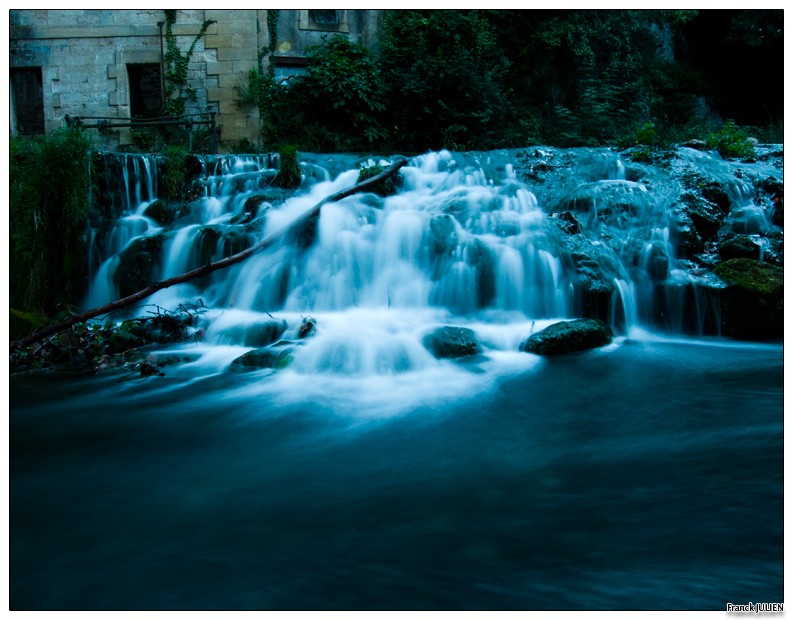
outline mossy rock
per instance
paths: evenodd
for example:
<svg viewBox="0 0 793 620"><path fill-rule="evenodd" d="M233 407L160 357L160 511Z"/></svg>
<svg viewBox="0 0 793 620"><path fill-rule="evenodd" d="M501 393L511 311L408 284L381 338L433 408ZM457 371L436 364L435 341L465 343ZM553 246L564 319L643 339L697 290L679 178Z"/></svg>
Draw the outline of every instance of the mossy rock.
<svg viewBox="0 0 793 620"><path fill-rule="evenodd" d="M587 350L604 346L612 341L612 332L606 323L598 319L583 318L569 321L564 321L553 324L537 333L531 335L520 345L522 351L539 355L550 356Z"/></svg>
<svg viewBox="0 0 793 620"><path fill-rule="evenodd" d="M776 340L782 338L784 325L783 306L784 271L781 267L745 258L736 258L721 263L713 271L727 285L721 295L722 329L724 335L744 340Z"/></svg>
<svg viewBox="0 0 793 620"><path fill-rule="evenodd" d="M759 261L761 250L760 246L748 235L733 235L721 242L718 246L718 252L721 259L725 261L738 258L745 258Z"/></svg>
<svg viewBox="0 0 793 620"><path fill-rule="evenodd" d="M398 173L374 185L369 191L383 197L394 195L398 192L402 182L401 176ZM361 169L357 179L358 183L368 180L386 171L387 167L380 165L373 165Z"/></svg>
<svg viewBox="0 0 793 620"><path fill-rule="evenodd" d="M460 358L481 353L482 349L474 331L467 328L451 326L443 326L427 334L422 340L422 344L437 358Z"/></svg>
<svg viewBox="0 0 793 620"><path fill-rule="evenodd" d="M279 150L279 163L278 174L273 181L274 186L286 189L295 189L300 186L302 179L302 172L298 163L297 148L291 145L284 145Z"/></svg>
<svg viewBox="0 0 793 620"><path fill-rule="evenodd" d="M26 336L50 324L50 318L45 315L33 312L25 312L11 308L10 311L9 336L12 341Z"/></svg>
<svg viewBox="0 0 793 620"><path fill-rule="evenodd" d="M219 338L225 342L251 347L265 347L275 342L283 335L287 328L287 322L283 320L274 320L250 325L236 325L224 330Z"/></svg>
<svg viewBox="0 0 793 620"><path fill-rule="evenodd" d="M290 364L293 358L292 349L284 349L276 350L269 348L259 348L248 352L237 358L231 363L231 369L237 371L244 370L263 369L267 368L274 369L280 369L284 368Z"/></svg>
<svg viewBox="0 0 793 620"><path fill-rule="evenodd" d="M164 238L161 234L135 238L119 255L119 265L114 275L114 284L118 288L120 297L125 297L141 290L157 280L160 264L160 256Z"/></svg>
<svg viewBox="0 0 793 620"><path fill-rule="evenodd" d="M144 216L153 220L158 224L162 226L167 226L171 224L180 217L180 207L172 203L168 203L161 199L157 199L147 206L143 213Z"/></svg>

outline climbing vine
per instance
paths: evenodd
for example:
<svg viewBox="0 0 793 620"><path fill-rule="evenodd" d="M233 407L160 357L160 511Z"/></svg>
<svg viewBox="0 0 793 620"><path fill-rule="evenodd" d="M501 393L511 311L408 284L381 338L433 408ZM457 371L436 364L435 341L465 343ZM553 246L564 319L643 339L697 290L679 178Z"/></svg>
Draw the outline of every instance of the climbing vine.
<svg viewBox="0 0 793 620"><path fill-rule="evenodd" d="M195 90L187 86L188 65L198 41L205 33L214 20L204 20L198 33L194 38L186 53L182 53L177 44L176 36L173 32L173 26L176 21L177 10L165 10L166 24L165 40L166 44L166 50L164 54L165 74L165 100L163 106L164 113L171 115L181 115L185 113L186 101L195 99Z"/></svg>
<svg viewBox="0 0 793 620"><path fill-rule="evenodd" d="M269 37L269 50L271 59L275 52L277 44L277 24L279 16L279 10L275 9L269 9L267 12L267 25Z"/></svg>

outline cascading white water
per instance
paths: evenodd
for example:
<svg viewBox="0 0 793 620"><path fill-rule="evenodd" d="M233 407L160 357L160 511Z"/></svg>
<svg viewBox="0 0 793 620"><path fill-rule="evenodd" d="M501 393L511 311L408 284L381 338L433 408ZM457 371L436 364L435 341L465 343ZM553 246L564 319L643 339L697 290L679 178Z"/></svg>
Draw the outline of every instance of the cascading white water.
<svg viewBox="0 0 793 620"><path fill-rule="evenodd" d="M398 373L439 364L420 343L423 335L438 325L478 326L479 331L512 330L513 335L485 340L485 356L516 351L519 340L548 323L580 314L583 287L601 287L606 305L601 312L619 334L651 319L659 268L673 280L680 271L670 237L670 206L678 193L668 185L626 179L625 165L614 152L602 151L559 179L559 188L530 187L518 180L509 159L497 153L461 155L443 151L413 158L400 172L402 184L399 194L385 198L361 193L324 206L315 228L285 236L282 242L238 265L194 282L158 292L147 303L169 309L198 300L207 307L204 347L226 346L223 365L251 348L240 335L250 325L285 319L293 333L308 314L317 320L317 336L299 346L291 369L349 374ZM118 271L132 242L147 237L158 256L150 279L167 278L230 254L284 228L326 196L355 184L359 167L333 161L334 174L318 157L303 163L304 184L297 194L279 194L270 186L275 175L266 156L226 157L205 168L204 196L190 204L190 213L166 227L143 216L141 207L121 219L107 237L108 256L95 275L88 305L110 302L118 293ZM556 224L553 206L563 200L581 228L576 236L565 235ZM747 230L767 226L767 213L749 203L734 216L744 218ZM143 191L130 177L128 194L145 206L154 185Z"/></svg>

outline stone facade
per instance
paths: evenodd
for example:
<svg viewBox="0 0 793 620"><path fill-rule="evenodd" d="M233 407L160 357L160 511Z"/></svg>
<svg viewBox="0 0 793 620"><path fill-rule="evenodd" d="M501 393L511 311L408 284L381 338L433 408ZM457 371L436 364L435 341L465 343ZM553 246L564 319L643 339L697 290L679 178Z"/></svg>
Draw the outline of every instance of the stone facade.
<svg viewBox="0 0 793 620"><path fill-rule="evenodd" d="M66 117L128 119L151 99L152 89L157 96L156 81L162 74L165 22L165 10L79 10L34 9L10 10L11 133L27 133L48 132L65 125ZM281 10L271 13L269 23L276 26L275 44L271 46L267 10L177 10L172 30L178 47L184 53L196 41L188 66L187 86L193 95L186 99L186 114L214 112L219 131L220 150L233 150L243 140L259 146L259 110L254 106L240 106L235 88L245 86L250 68L267 69L272 46L276 73L297 74L305 64L304 55L306 47L323 43L324 37L338 33L371 45L374 40L377 11L329 10ZM135 142L129 127L96 132L99 144L108 149L127 148ZM41 108L42 124L29 120L31 107ZM212 20L204 35L196 39L204 21Z"/></svg>

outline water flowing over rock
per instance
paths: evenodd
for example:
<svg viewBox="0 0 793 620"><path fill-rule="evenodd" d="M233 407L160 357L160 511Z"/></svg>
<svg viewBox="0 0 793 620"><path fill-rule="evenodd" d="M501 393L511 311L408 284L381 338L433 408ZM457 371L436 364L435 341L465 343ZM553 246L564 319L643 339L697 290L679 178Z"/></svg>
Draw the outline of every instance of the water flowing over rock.
<svg viewBox="0 0 793 620"><path fill-rule="evenodd" d="M714 154L681 147L646 161L629 150L539 148L524 150L465 153L433 152L414 157L401 169L395 195L360 193L323 206L320 214L266 250L233 267L160 291L150 298L151 305L168 308L200 301L208 310L201 318L207 359L222 367L247 352L236 347L265 347L280 339L302 341L289 372L402 373L430 366L445 356L426 349L423 337L439 325L474 330L482 356L515 351L527 324L586 318L601 320L619 337L638 329L707 336L770 337L774 329L747 330L740 326L746 319L719 265L737 258L761 265L781 266L783 256L781 151L760 146L756 163L727 161ZM118 156L102 169L123 171L123 182L104 184L113 195L96 202L103 210L91 218L91 287L85 306L100 306L146 285L233 254L282 229L326 197L355 183L361 169L390 165L392 158L300 154L301 184L294 190L275 188L272 156L209 156L194 160L190 188L199 194L184 202L169 202L160 196L157 160L149 156ZM260 337L265 325L278 325L277 332ZM756 293L742 293L777 305L777 301Z"/></svg>
<svg viewBox="0 0 793 620"><path fill-rule="evenodd" d="M604 346L612 342L612 332L604 322L597 319L577 319L570 321L564 321L553 324L539 332L530 335L521 345L521 350L530 353L546 356L551 356L587 350Z"/></svg>
<svg viewBox="0 0 793 620"><path fill-rule="evenodd" d="M461 327L445 326L437 329L426 335L422 341L425 347L437 358L458 358L476 354L481 352L482 348L473 330Z"/></svg>

